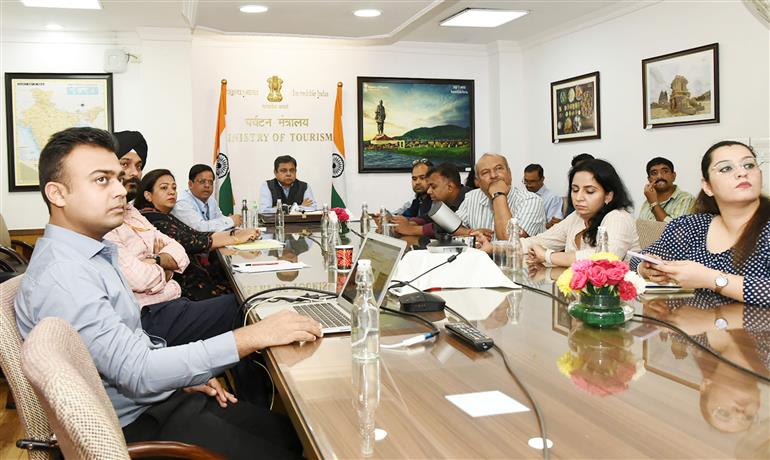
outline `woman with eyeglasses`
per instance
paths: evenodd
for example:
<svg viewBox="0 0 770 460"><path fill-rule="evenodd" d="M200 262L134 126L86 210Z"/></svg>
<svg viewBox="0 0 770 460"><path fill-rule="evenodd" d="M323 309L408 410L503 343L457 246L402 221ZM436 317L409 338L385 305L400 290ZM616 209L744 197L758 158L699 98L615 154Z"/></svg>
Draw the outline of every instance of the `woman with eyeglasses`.
<svg viewBox="0 0 770 460"><path fill-rule="evenodd" d="M193 229L171 214L177 198L176 183L172 173L165 169L156 169L145 174L138 189L134 205L158 230L180 243L188 254L191 262L182 274L178 274L173 277L180 285L183 296L193 300L202 300L233 292L224 274L216 256L208 253L213 250L229 245L238 244L256 239L258 235L257 229L235 229L231 231L209 232L201 232Z"/></svg>
<svg viewBox="0 0 770 460"><path fill-rule="evenodd" d="M749 146L737 141L721 141L710 147L701 160L702 188L695 205L696 213L675 219L666 227L660 239L644 250L662 262L654 264L633 258L630 267L649 280L662 284L674 283L684 288L701 288L710 289L727 297L753 304L770 305L770 199L762 195L763 177L755 154Z"/></svg>

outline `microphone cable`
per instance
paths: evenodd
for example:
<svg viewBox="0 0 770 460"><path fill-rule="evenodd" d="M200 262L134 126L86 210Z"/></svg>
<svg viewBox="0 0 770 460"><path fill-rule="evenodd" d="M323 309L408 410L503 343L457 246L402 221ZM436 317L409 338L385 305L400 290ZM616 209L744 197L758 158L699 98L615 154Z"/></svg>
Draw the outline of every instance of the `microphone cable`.
<svg viewBox="0 0 770 460"><path fill-rule="evenodd" d="M421 277L442 266L450 263L457 259L459 253L452 255L444 261L431 268L420 274L414 278L408 281L391 280L392 283L389 287L389 289L402 287L408 285L420 292L423 291L409 284L415 281Z"/></svg>

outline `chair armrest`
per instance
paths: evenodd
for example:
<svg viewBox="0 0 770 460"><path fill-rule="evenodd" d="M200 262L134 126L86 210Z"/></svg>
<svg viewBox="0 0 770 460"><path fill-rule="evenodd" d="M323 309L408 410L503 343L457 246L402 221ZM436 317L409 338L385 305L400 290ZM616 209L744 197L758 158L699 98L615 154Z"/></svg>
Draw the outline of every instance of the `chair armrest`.
<svg viewBox="0 0 770 460"><path fill-rule="evenodd" d="M0 271L1 271L9 273L16 273L13 267L12 267L6 262L2 260L0 260Z"/></svg>
<svg viewBox="0 0 770 460"><path fill-rule="evenodd" d="M226 460L225 457L205 448L198 446L179 442L163 441L147 441L132 443L127 445L129 455L131 458L160 457L183 458L193 460Z"/></svg>
<svg viewBox="0 0 770 460"><path fill-rule="evenodd" d="M27 264L34 250L34 246L24 241L13 239L11 241L12 246L19 252L17 248L21 249L22 254L27 260Z"/></svg>
<svg viewBox="0 0 770 460"><path fill-rule="evenodd" d="M6 254L9 257L15 260L19 263L25 265L29 263L23 256L13 249L0 245L0 253Z"/></svg>

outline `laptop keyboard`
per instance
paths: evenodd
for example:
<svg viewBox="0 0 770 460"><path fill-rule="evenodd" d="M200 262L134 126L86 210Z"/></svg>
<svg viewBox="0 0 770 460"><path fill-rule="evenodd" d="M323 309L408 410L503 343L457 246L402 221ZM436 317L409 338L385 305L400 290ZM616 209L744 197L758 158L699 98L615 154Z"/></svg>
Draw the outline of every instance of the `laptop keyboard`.
<svg viewBox="0 0 770 460"><path fill-rule="evenodd" d="M315 302L313 303L305 303L292 306L296 311L301 314L312 318L318 321L322 326L322 328L331 328L345 326L350 326L350 319L341 313L338 307L334 304L327 302Z"/></svg>

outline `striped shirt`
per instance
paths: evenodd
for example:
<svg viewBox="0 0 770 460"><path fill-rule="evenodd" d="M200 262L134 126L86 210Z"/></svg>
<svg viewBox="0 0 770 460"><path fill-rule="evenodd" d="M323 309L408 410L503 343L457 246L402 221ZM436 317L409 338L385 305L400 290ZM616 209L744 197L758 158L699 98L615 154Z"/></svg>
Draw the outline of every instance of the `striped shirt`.
<svg viewBox="0 0 770 460"><path fill-rule="evenodd" d="M675 185L675 190L669 199L658 204L666 212L667 216L663 222L669 222L674 218L686 215L691 214L695 199L692 195ZM645 201L640 209L639 220L657 220L652 210L648 201Z"/></svg>
<svg viewBox="0 0 770 460"><path fill-rule="evenodd" d="M512 187L506 198L513 217L518 218L520 227L529 235L533 236L545 231L545 210L543 200L536 194ZM480 189L476 189L467 193L464 200L456 213L467 227L473 229L481 228L494 229L494 217L492 204L488 196Z"/></svg>

